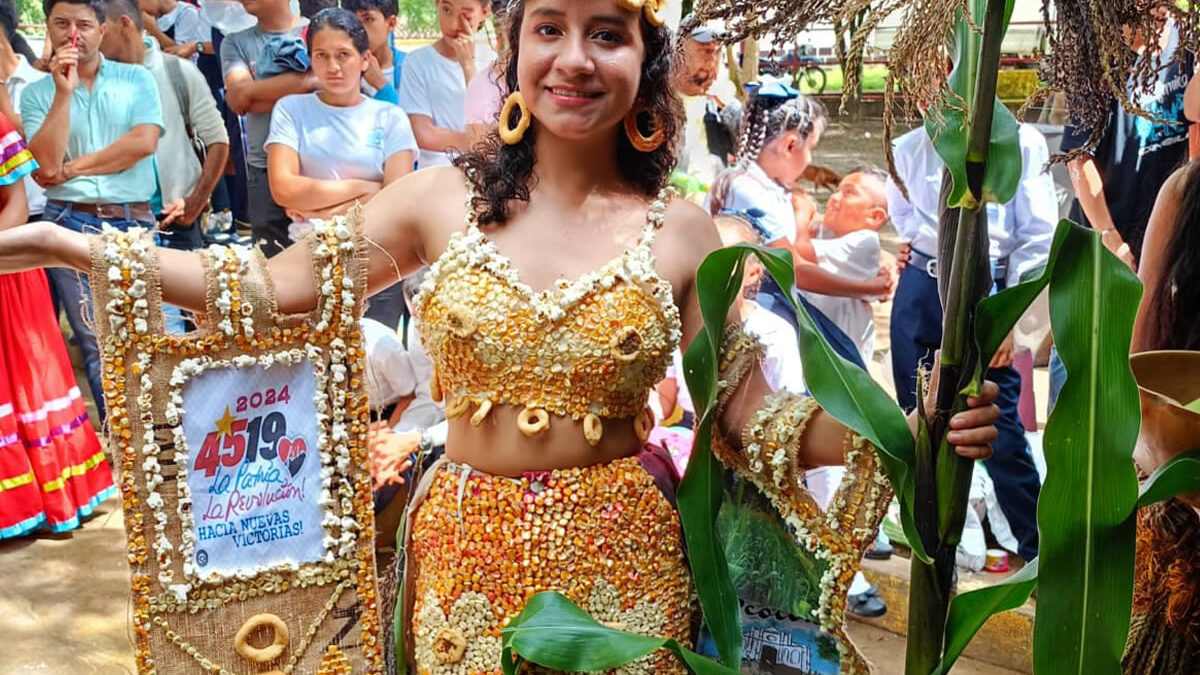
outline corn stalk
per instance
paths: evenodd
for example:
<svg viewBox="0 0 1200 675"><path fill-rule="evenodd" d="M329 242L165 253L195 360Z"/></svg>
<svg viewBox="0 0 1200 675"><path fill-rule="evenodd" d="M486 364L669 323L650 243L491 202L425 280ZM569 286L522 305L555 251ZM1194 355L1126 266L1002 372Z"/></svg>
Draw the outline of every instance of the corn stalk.
<svg viewBox="0 0 1200 675"><path fill-rule="evenodd" d="M974 319L977 305L991 290L984 183L992 138L995 95L1001 45L1006 25L1006 0L988 0L983 15L981 40L973 39L970 27L960 27L956 67L968 88L961 103L969 103L964 172L955 179L965 178L965 185L948 183L942 208L953 209L952 193L960 194L956 227L942 229L940 245L943 276L948 270L950 282L945 284L943 335L938 390L926 433L922 433L917 445L915 494L917 529L932 561L913 556L911 571L912 589L906 662L907 673L931 673L941 661L947 614L952 593L956 550L961 537L974 461L958 456L946 438L950 417L967 409L967 395L978 390L977 367L980 357L974 338Z"/></svg>

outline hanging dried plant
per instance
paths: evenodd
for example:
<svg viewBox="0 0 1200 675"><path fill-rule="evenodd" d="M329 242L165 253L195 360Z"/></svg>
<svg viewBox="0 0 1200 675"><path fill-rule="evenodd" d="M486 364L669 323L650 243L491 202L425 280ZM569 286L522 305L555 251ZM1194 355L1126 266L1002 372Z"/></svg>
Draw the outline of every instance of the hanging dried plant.
<svg viewBox="0 0 1200 675"><path fill-rule="evenodd" d="M1155 85L1158 70L1171 64L1163 60L1159 35L1164 22L1173 17L1179 36L1179 44L1172 60L1182 63L1187 54L1197 48L1197 3L1181 6L1166 0L1053 0L1043 0L1043 12L1049 50L1040 65L1039 74L1043 85L1031 98L1027 106L1043 101L1051 92L1062 92L1066 98L1066 110L1071 123L1091 132L1090 142L1072 155L1088 151L1098 143L1106 125L1114 99L1130 113L1147 116L1136 102L1137 92L1150 92Z"/></svg>
<svg viewBox="0 0 1200 675"><path fill-rule="evenodd" d="M1025 106L1045 101L1053 91L1066 95L1066 112L1071 123L1091 132L1091 141L1076 152L1090 151L1102 135L1114 99L1131 113L1145 115L1130 92L1129 81L1149 92L1163 63L1158 33L1164 19L1173 16L1180 39L1173 59L1180 61L1199 48L1200 2L1175 3L1170 0L1043 0L1043 18L1048 48L1039 65L1041 85ZM850 18L862 13L862 22L849 38L843 71L847 77L843 89L843 105L857 88L856 80L872 34L883 20L899 11L904 14L888 56L889 69L884 106L885 137L890 148L897 92L902 93L903 110L909 119L915 119L918 109L942 98L945 85L946 48L958 10L965 6L965 0L697 0L695 7L696 21L718 20L727 24L727 41L769 38L779 44L790 43L796 35L817 23L851 26ZM1136 53L1131 47L1144 44Z"/></svg>

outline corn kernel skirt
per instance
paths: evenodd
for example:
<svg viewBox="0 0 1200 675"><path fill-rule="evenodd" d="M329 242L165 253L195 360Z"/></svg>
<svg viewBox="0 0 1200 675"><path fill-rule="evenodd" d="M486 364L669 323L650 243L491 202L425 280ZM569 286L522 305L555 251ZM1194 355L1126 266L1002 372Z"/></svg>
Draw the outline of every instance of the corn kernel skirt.
<svg viewBox="0 0 1200 675"><path fill-rule="evenodd" d="M626 631L673 638L686 645L690 642L691 586L681 546L681 529L677 514L635 457L600 465L549 472L531 472L519 479L492 476L449 464L434 477L425 501L416 511L411 532L410 572L414 581L412 635L416 671L421 675L500 673L501 629L522 609L526 600L536 592L559 590L601 622ZM683 673L671 655L660 651L622 669L620 673Z"/></svg>

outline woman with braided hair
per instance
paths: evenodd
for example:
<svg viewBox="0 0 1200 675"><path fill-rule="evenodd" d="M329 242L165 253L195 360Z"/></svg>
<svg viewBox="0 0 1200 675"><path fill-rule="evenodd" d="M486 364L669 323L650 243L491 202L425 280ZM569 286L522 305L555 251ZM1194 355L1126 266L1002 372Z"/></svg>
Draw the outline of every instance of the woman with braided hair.
<svg viewBox="0 0 1200 675"><path fill-rule="evenodd" d="M411 512L406 604L412 659L421 673L490 673L500 669L500 630L537 591L560 590L602 622L691 644L693 590L668 483L651 475L644 443L654 423L646 402L678 344L685 346L702 329L695 270L721 243L708 214L666 192L681 111L669 81L672 47L660 0L512 0L507 27L511 48L504 75L509 94L496 135L451 166L416 172L386 187L345 223L368 242L368 289L377 290L430 263L416 306L424 345L434 364L433 395L445 398L449 428L444 462L426 472ZM756 364L756 343L733 323L727 331L721 363L721 457L764 480L784 480L793 494L798 470L843 462L848 449L869 460L875 452L806 396L771 392ZM88 269L92 238L43 223L0 233L0 273L53 264ZM254 258L273 282L278 313L309 312L330 289L316 286L304 242L269 260ZM164 301L198 310L205 305L204 270L196 254L158 249ZM994 387L986 386L970 410L955 418L951 440L966 457L986 457L995 431ZM769 460L738 459L745 438L779 447ZM650 655L641 672L682 672L667 654Z"/></svg>

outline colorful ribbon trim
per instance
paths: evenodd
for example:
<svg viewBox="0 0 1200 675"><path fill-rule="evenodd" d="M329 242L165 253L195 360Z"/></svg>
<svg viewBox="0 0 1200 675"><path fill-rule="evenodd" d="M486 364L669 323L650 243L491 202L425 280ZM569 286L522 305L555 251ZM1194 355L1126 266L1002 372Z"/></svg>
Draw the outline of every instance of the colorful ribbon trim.
<svg viewBox="0 0 1200 675"><path fill-rule="evenodd" d="M46 518L44 512L6 528L0 528L0 539L6 539L21 536L30 532L36 529L43 524Z"/></svg>
<svg viewBox="0 0 1200 675"><path fill-rule="evenodd" d="M0 492L10 490L27 485L33 482L35 477L34 473L31 470L29 473L14 477L0 480Z"/></svg>
<svg viewBox="0 0 1200 675"><path fill-rule="evenodd" d="M80 506L77 510L76 515L70 519L61 523L49 525L49 530L55 533L59 533L75 529L79 526L81 518L85 518L91 515L99 504L116 495L116 486L111 486L99 493L85 504Z"/></svg>
<svg viewBox="0 0 1200 675"><path fill-rule="evenodd" d="M43 492L49 493L63 488L68 478L82 477L90 470L94 468L105 460L105 454L102 449L84 462L84 463L64 468L62 475L58 478L43 484L42 488Z"/></svg>
<svg viewBox="0 0 1200 675"><path fill-rule="evenodd" d="M17 415L18 420L27 424L45 420L51 412L59 412L68 409L74 401L81 400L81 393L78 387L72 387L65 396L46 401L38 410L30 412L22 412ZM0 409L0 413L4 412Z"/></svg>
<svg viewBox="0 0 1200 675"><path fill-rule="evenodd" d="M89 420L86 412L84 412L69 423L51 428L49 435L34 439L27 439L23 442L28 449L34 449L46 447L52 442L54 438L70 433Z"/></svg>
<svg viewBox="0 0 1200 675"><path fill-rule="evenodd" d="M0 169L0 185L10 185L17 182L37 169L38 165L34 159L33 155L27 150L23 150L4 162Z"/></svg>

